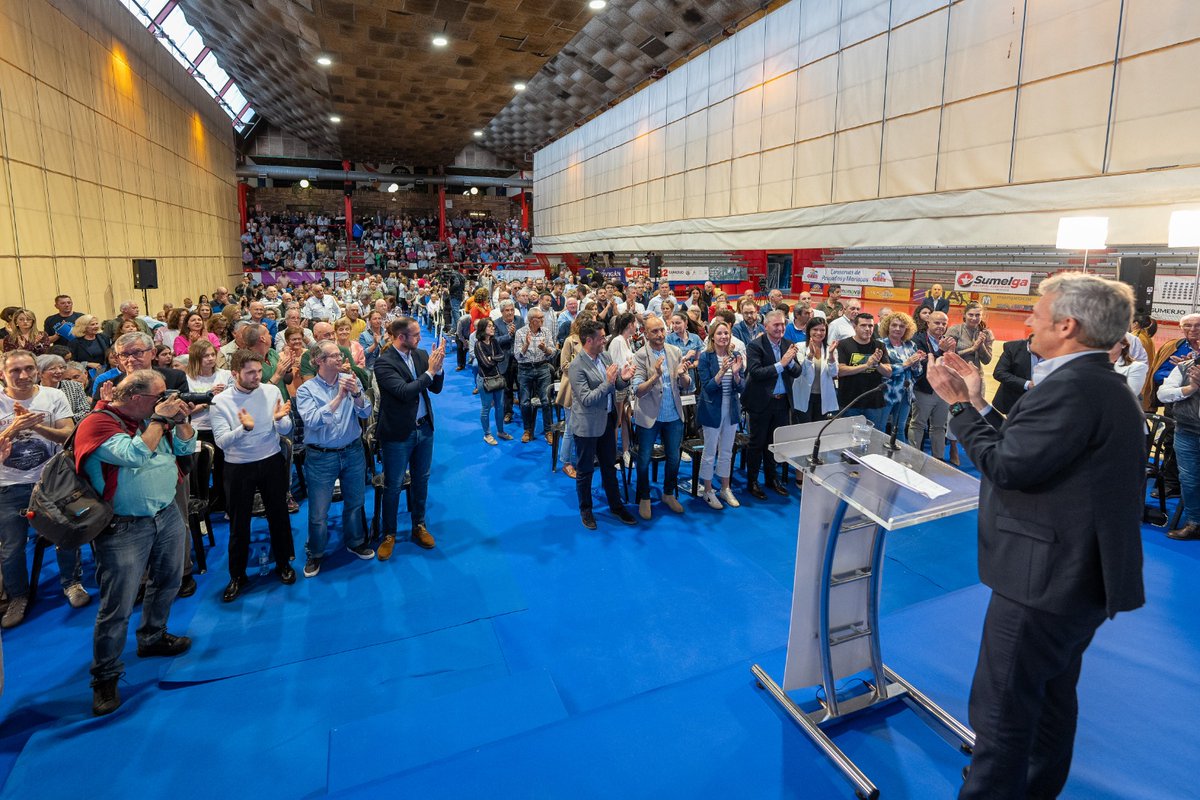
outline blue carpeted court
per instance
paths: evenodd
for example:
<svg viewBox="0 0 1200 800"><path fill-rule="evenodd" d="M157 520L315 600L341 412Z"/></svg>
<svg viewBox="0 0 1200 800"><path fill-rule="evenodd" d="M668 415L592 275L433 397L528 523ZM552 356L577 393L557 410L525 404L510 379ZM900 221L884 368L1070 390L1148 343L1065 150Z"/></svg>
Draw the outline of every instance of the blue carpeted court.
<svg viewBox="0 0 1200 800"><path fill-rule="evenodd" d="M52 558L42 576L42 593L25 624L4 634L5 692L0 701L0 778L3 798L255 797L568 798L852 798L847 784L756 684L748 668L754 662L781 676L789 613L798 495L716 512L687 497L682 518L655 507L656 519L631 529L598 511L599 532L579 525L572 481L550 470L546 443L485 445L467 372L451 372L435 405L438 427L429 523L439 545L428 553L405 541L388 563L360 561L339 549L316 577L285 588L273 576L258 579L234 605L219 602L227 576L221 525L196 597L176 601L170 629L196 637L192 652L176 661L137 659L130 634L122 707L108 718L92 719L88 672L95 605L72 612L59 590ZM1189 675L1200 658L1200 593L1194 580L1200 549L1145 526L1147 607L1103 625L1084 662L1077 755L1065 797L1091 800L1195 797L1189 743L1200 687ZM963 720L987 594L976 578L974 513L892 535L884 589L884 654L890 665ZM952 798L966 759L901 704L839 725L834 739L891 798ZM307 533L304 510L292 518L299 553ZM89 560L84 583L96 593Z"/></svg>

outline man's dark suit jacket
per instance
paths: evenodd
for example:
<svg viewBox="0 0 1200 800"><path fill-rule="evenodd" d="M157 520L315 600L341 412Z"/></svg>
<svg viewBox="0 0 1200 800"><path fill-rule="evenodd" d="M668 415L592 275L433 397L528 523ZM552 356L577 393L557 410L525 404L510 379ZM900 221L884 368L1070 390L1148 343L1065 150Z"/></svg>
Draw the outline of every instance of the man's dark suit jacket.
<svg viewBox="0 0 1200 800"><path fill-rule="evenodd" d="M509 334L507 325L501 317L494 320L496 330L495 339L502 352L502 356L497 363L500 375L508 374L513 357L513 349L515 341L515 331L519 331L526 324L519 314L515 314L513 320L515 329L513 334Z"/></svg>
<svg viewBox="0 0 1200 800"><path fill-rule="evenodd" d="M948 314L950 309L949 299L945 296L936 299L927 295L918 306L918 310L922 307L928 307L935 312L940 311Z"/></svg>
<svg viewBox="0 0 1200 800"><path fill-rule="evenodd" d="M914 389L925 394L932 394L933 390L928 381L928 367L933 359L940 357L942 353L940 349L935 350L929 339L928 333L923 331L914 335L911 341L917 350L926 354L926 359L922 364L922 369L914 384Z"/></svg>
<svg viewBox="0 0 1200 800"><path fill-rule="evenodd" d="M982 582L1007 599L1045 612L1068 615L1104 610L1108 616L1143 606L1141 519L1144 497L1145 430L1143 414L1123 377L1115 372L1105 352L1093 352L1069 361L1016 401L1006 419L993 412L986 419L971 407L951 419L950 427L982 474L979 513L979 571Z"/></svg>
<svg viewBox="0 0 1200 800"><path fill-rule="evenodd" d="M415 428L419 397L424 396L431 427L433 426L433 408L428 392L440 393L444 383L444 373L431 378L428 374L429 355L426 351L418 349L412 352L412 359L419 375L414 378L395 346L390 346L376 359L375 374L381 395L381 401L377 421L377 438L382 441L395 441L407 439Z"/></svg>
<svg viewBox="0 0 1200 800"><path fill-rule="evenodd" d="M747 369L747 380L742 395L742 407L749 413L756 413L767 409L776 383L777 373L775 367L776 360L768 336L764 334L753 339L746 347ZM790 398L793 380L801 375L800 353L783 371L782 375L785 394ZM794 343L785 337L780 342L780 356Z"/></svg>
<svg viewBox="0 0 1200 800"><path fill-rule="evenodd" d="M993 371L993 376L1000 384L992 402L993 408L1006 415L1013 405L1025 392L1025 383L1032 378L1032 361L1027 338L1004 343L1001 355Z"/></svg>

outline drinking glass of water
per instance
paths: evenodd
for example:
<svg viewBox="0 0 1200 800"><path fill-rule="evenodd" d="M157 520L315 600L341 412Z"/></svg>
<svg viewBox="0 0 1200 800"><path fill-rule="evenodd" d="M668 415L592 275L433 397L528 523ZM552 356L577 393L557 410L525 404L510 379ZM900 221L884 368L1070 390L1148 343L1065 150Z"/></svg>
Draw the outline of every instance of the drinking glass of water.
<svg viewBox="0 0 1200 800"><path fill-rule="evenodd" d="M853 423L851 434L852 443L861 451L865 451L870 442L872 426L864 420Z"/></svg>

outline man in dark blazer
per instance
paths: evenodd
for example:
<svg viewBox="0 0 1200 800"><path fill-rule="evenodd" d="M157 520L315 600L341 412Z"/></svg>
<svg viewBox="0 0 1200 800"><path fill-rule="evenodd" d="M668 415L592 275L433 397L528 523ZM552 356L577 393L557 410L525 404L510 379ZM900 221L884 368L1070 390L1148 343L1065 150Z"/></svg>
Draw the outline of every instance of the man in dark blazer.
<svg viewBox="0 0 1200 800"><path fill-rule="evenodd" d="M411 474L407 500L412 522L411 540L422 548L432 549L436 542L424 523L433 449L434 418L430 394L442 392L444 378L445 340L429 353L419 348L421 333L420 324L413 318L400 316L388 325L392 343L376 360L375 373L380 399L375 435L381 446L385 480L382 514L385 538L377 549L377 559L384 561L391 557L397 533L398 503L406 471Z"/></svg>
<svg viewBox="0 0 1200 800"><path fill-rule="evenodd" d="M516 331L525 326L525 321L516 312L516 304L511 300L507 299L500 302L500 317L495 320L496 332L496 343L502 351L502 357L498 364L500 374L505 376L504 403L504 423L510 423L512 419L515 392L517 388L518 367L513 352Z"/></svg>
<svg viewBox="0 0 1200 800"><path fill-rule="evenodd" d="M746 344L747 380L742 396L742 407L746 410L749 422L750 436L747 450L748 492L757 499L766 500L766 494L758 483L759 468L761 463L765 474L765 486L786 497L788 492L777 475L777 466L772 456L766 455L766 447L771 443L775 428L788 425L792 383L801 373L800 353L798 344L785 338L786 316L776 309L767 315L764 334Z"/></svg>
<svg viewBox="0 0 1200 800"><path fill-rule="evenodd" d="M929 308L933 311L941 311L948 314L950 308L949 299L943 296L943 287L939 284L933 284L918 307L917 312L923 307Z"/></svg>
<svg viewBox="0 0 1200 800"><path fill-rule="evenodd" d="M1083 273L1062 273L1042 282L1032 317L1030 348L1043 359L1033 374L1034 388L1015 401L1006 420L985 404L980 373L956 354L949 353L930 368L929 383L951 406L951 428L983 475L979 508L979 568L981 580L992 589L969 704L969 718L978 738L960 798L1055 798L1062 790L1069 772L1078 712L1076 690L1084 651L1104 619L1144 605L1140 528L1144 486L1145 432L1142 411L1123 378L1113 370L1106 351L1124 335L1132 315L1133 291L1123 284Z"/></svg>
<svg viewBox="0 0 1200 800"><path fill-rule="evenodd" d="M1028 338L1004 342L1001 355L993 372L993 377L1000 383L992 402L993 408L1003 414L1008 414L1013 404L1027 391L1032 387L1033 356L1030 351Z"/></svg>

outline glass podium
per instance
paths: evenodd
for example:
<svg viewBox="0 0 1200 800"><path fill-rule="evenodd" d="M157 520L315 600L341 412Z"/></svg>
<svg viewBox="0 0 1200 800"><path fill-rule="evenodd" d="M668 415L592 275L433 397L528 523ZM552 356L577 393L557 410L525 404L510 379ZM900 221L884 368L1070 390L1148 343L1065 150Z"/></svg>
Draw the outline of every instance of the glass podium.
<svg viewBox="0 0 1200 800"><path fill-rule="evenodd" d="M782 687L757 664L751 670L759 682L854 786L858 797L878 798L878 789L826 734L823 727L863 710L902 699L922 709L961 743L964 753L974 746L974 733L885 665L880 648L879 605L886 532L976 509L980 482L955 468L904 443L891 444L889 436L870 427L862 416L835 420L823 431L815 459L814 446L825 421L779 428L769 448L777 461L788 463L804 476L796 554L793 601L785 668ZM819 709L806 713L786 692L818 686ZM848 697L838 696L837 683L865 672L867 691Z"/></svg>

